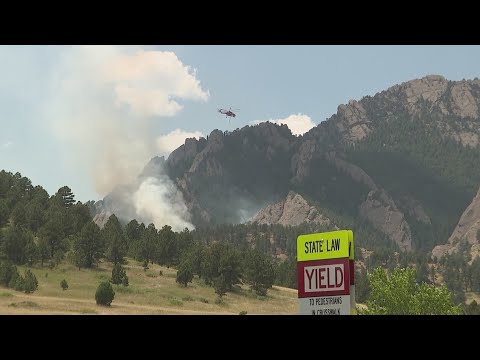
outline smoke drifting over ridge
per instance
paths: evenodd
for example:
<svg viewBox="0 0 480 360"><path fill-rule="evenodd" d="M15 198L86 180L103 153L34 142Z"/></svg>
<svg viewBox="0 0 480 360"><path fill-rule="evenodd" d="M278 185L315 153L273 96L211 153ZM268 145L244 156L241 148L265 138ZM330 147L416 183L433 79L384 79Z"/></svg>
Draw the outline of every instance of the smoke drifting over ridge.
<svg viewBox="0 0 480 360"><path fill-rule="evenodd" d="M44 111L52 130L65 149L63 156L81 174L87 175L93 182L98 195L103 197L119 185L124 185L122 204L132 209L118 209L121 213L134 215L139 221L152 222L158 227L167 224L176 230L193 227L189 222L189 215L180 191L174 196L177 192L174 183L166 176L137 178L145 165L158 151L158 139L168 135L156 133L154 123L173 116L184 107L178 102L182 100L207 101L210 93L203 90L194 70L182 63L173 52L146 51L139 47L95 46L64 47L49 93L49 101L45 106Z"/></svg>

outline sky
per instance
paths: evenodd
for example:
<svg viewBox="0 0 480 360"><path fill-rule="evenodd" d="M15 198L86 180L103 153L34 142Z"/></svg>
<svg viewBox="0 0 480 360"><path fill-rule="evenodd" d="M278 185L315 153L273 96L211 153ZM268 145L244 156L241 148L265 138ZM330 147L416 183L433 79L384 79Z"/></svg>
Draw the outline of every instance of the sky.
<svg viewBox="0 0 480 360"><path fill-rule="evenodd" d="M472 79L480 76L480 46L296 46L197 45L193 46L0 46L0 168L13 173L19 172L52 194L65 184L71 188L77 200L84 201L102 199L116 184L129 183L153 156L166 156L183 143L186 137L207 136L213 129L230 130L268 120L287 124L294 134L302 134L334 114L340 104L382 91L393 85L431 74L439 74L450 80ZM236 117L230 120L216 111L220 108L238 109Z"/></svg>

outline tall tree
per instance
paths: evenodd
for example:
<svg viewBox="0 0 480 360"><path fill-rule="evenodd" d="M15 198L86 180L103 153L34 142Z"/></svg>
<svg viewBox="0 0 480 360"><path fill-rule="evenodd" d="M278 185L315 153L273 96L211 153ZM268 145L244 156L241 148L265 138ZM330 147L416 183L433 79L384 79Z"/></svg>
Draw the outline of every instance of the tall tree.
<svg viewBox="0 0 480 360"><path fill-rule="evenodd" d="M82 229L87 223L92 222L92 218L88 209L88 207L80 202L72 206L68 209L70 220L72 225L70 234L79 233Z"/></svg>
<svg viewBox="0 0 480 360"><path fill-rule="evenodd" d="M147 263L150 261L156 260L157 257L156 253L157 253L158 238L158 234L154 224L152 222L148 227L138 234L139 238L132 244L134 257L139 261L143 261ZM139 225L138 230L142 229Z"/></svg>
<svg viewBox="0 0 480 360"><path fill-rule="evenodd" d="M140 239L140 237L142 234L142 230L140 226L140 225L136 219L133 219L126 225L125 230L126 235L129 245L135 242Z"/></svg>
<svg viewBox="0 0 480 360"><path fill-rule="evenodd" d="M157 252L158 260L159 264L164 265L168 267L173 265L177 263L177 243L175 238L175 234L170 226L164 225L158 232L159 239L159 243Z"/></svg>
<svg viewBox="0 0 480 360"><path fill-rule="evenodd" d="M68 208L74 205L75 204L74 195L71 189L68 186L64 186L59 189L55 195L55 197L60 205L66 208Z"/></svg>
<svg viewBox="0 0 480 360"><path fill-rule="evenodd" d="M112 269L112 273L111 282L118 285L121 284L125 284L123 285L128 286L128 277L125 270L120 263L116 263Z"/></svg>
<svg viewBox="0 0 480 360"><path fill-rule="evenodd" d="M50 253L50 257L53 258L56 252L65 250L66 245L64 240L65 236L64 229L64 224L61 217L51 216L39 232L40 237L44 239L47 242Z"/></svg>
<svg viewBox="0 0 480 360"><path fill-rule="evenodd" d="M14 263L20 265L24 264L27 260L26 253L26 247L28 243L33 241L32 235L23 228L17 225L7 228L6 232L2 242L2 250L5 255Z"/></svg>
<svg viewBox="0 0 480 360"><path fill-rule="evenodd" d="M273 262L270 256L263 253L256 249L247 252L244 262L244 280L250 285L251 289L255 291L257 295L265 296L267 294L267 290L272 287L275 276Z"/></svg>
<svg viewBox="0 0 480 360"><path fill-rule="evenodd" d="M189 282L192 282L193 278L194 277L192 268L190 263L188 262L183 262L179 267L178 272L177 270L176 282L186 287Z"/></svg>
<svg viewBox="0 0 480 360"><path fill-rule="evenodd" d="M79 268L81 267L90 268L95 265L98 260L103 256L103 245L102 238L100 234L100 229L92 220L84 225L80 233L75 236L73 245L74 255L74 262Z"/></svg>
<svg viewBox="0 0 480 360"><path fill-rule="evenodd" d="M118 263L123 263L125 257L128 249L126 239L122 229L122 227L117 217L113 214L112 214L105 225L101 232L104 242L106 250L106 255L107 259L115 264Z"/></svg>
<svg viewBox="0 0 480 360"><path fill-rule="evenodd" d="M51 254L50 252L48 243L46 239L42 237L41 236L39 240L38 239L37 250L38 257L41 263L42 268L43 266L45 261L49 259Z"/></svg>

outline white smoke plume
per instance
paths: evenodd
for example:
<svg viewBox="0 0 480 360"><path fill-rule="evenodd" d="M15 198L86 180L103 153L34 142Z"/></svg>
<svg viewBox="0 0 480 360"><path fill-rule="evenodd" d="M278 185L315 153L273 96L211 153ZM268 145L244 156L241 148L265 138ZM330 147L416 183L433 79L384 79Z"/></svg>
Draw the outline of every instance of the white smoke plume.
<svg viewBox="0 0 480 360"><path fill-rule="evenodd" d="M140 185L133 195L133 202L135 206L136 213L147 223L162 224L167 224L171 226L174 231L182 231L185 227L193 230L193 226L188 220L190 216L181 192L176 189L172 181L166 177L159 178L147 177Z"/></svg>
<svg viewBox="0 0 480 360"><path fill-rule="evenodd" d="M181 101L208 101L209 93L203 90L196 76L196 70L184 65L174 52L146 51L139 47L99 46L64 47L50 89L49 101L43 109L54 133L67 150L61 155L79 171L79 176L86 175L93 179L96 191L101 196L106 196L116 185L137 183L136 178L150 158L158 152L154 127L154 121L165 121L165 117L172 117L182 109ZM146 179L130 197L133 207L137 210L138 220L153 219L157 227L168 223L163 221L175 222L179 226L188 225L188 213L182 199L172 205L165 195L174 184Z"/></svg>

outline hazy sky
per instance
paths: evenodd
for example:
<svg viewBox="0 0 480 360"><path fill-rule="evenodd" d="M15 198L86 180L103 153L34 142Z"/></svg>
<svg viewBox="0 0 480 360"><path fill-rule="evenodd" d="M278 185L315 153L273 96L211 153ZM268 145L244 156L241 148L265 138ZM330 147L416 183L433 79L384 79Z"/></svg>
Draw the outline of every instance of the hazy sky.
<svg viewBox="0 0 480 360"><path fill-rule="evenodd" d="M302 133L335 113L338 105L368 95L372 95L393 85L430 74L440 74L452 81L480 77L480 46L123 46L73 46L0 46L0 168L29 177L35 185L42 185L51 194L65 184L71 187L77 199L83 201L101 199L116 183L129 182L150 158L156 155L166 155L182 143L186 136L207 136L213 129L232 130L260 121L284 119L294 133ZM239 108L236 118L229 120L217 112L218 108Z"/></svg>

